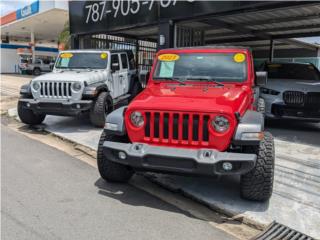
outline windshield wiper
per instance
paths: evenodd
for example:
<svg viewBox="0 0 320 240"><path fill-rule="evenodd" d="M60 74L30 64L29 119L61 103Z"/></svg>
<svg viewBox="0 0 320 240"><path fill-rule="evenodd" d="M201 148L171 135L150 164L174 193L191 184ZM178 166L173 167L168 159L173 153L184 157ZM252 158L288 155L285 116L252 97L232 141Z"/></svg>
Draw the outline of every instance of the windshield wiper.
<svg viewBox="0 0 320 240"><path fill-rule="evenodd" d="M194 80L201 80L199 81L204 80L211 82L212 82L219 86L223 86L225 85L220 82L212 78L198 77L200 78L196 77L198 78L189 78L187 79Z"/></svg>
<svg viewBox="0 0 320 240"><path fill-rule="evenodd" d="M177 78L173 77L175 78L165 77L157 77L159 78L154 78L154 80L171 80L176 81L183 85L186 85L185 80L184 80L180 78Z"/></svg>

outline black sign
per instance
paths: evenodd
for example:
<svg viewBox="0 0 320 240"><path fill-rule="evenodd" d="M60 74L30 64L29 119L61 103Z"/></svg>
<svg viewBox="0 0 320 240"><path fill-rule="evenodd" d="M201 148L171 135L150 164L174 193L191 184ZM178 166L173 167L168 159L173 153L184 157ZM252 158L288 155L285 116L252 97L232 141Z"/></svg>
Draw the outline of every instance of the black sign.
<svg viewBox="0 0 320 240"><path fill-rule="evenodd" d="M109 0L105 1L69 1L69 9L71 33L76 34L82 34L117 31L128 28L140 26L145 26L157 24L160 21L167 19L175 20L184 18L184 19L207 14L213 14L230 11L242 8L249 5L255 4L255 2L225 1L197 1L191 0L187 1L169 0Z"/></svg>

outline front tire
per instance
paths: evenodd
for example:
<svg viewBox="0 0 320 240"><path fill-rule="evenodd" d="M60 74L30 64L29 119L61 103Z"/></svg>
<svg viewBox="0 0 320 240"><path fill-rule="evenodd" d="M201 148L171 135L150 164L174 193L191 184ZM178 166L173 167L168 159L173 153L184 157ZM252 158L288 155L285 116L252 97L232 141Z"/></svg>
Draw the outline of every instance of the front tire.
<svg viewBox="0 0 320 240"><path fill-rule="evenodd" d="M103 131L100 138L97 153L97 163L99 172L102 178L107 181L114 182L128 182L134 173L134 171L130 168L124 165L114 162L113 162L106 157L103 153L103 144L105 141L109 141L127 143L128 141L126 137L124 136L119 136L111 134L108 134L104 131Z"/></svg>
<svg viewBox="0 0 320 240"><path fill-rule="evenodd" d="M251 151L245 151L248 152L255 152L257 155L257 159L255 167L249 172L241 176L241 196L246 199L250 200L259 201L266 201L271 197L273 189L274 170L275 160L274 142L273 138L271 134L265 131L264 139L260 143L259 147L253 147Z"/></svg>
<svg viewBox="0 0 320 240"><path fill-rule="evenodd" d="M33 75L38 76L41 74L41 70L39 68L35 68L33 71Z"/></svg>
<svg viewBox="0 0 320 240"><path fill-rule="evenodd" d="M46 116L45 114L35 114L32 110L25 108L21 102L19 100L17 110L18 111L18 115L21 121L26 124L33 125L41 124L44 120Z"/></svg>
<svg viewBox="0 0 320 240"><path fill-rule="evenodd" d="M110 108L108 101L108 93L106 92L101 92L98 96L96 100L94 102L92 107L90 111L90 120L92 124L96 127L102 128L105 124L106 116Z"/></svg>

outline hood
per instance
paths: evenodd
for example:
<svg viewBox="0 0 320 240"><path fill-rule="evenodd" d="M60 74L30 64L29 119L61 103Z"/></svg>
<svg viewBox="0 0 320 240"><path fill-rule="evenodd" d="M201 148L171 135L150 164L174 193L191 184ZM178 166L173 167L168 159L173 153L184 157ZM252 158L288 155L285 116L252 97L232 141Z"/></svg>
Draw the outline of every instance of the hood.
<svg viewBox="0 0 320 240"><path fill-rule="evenodd" d="M182 85L170 83L159 83L148 87L140 94L135 98L129 106L128 108L172 111L193 112L206 112L211 113L216 112L233 114L238 111L242 114L242 109L249 104L249 100L248 87L244 86L239 86L228 84L222 87L211 84L190 84Z"/></svg>
<svg viewBox="0 0 320 240"><path fill-rule="evenodd" d="M107 71L95 70L91 70L93 71L57 71L41 75L33 79L33 81L78 81L90 83L98 82L107 78Z"/></svg>
<svg viewBox="0 0 320 240"><path fill-rule="evenodd" d="M297 80L291 79L268 79L267 84L265 87L269 89L276 90L281 92L286 91L290 91L315 92L320 92L320 81L312 80L303 80L295 79Z"/></svg>

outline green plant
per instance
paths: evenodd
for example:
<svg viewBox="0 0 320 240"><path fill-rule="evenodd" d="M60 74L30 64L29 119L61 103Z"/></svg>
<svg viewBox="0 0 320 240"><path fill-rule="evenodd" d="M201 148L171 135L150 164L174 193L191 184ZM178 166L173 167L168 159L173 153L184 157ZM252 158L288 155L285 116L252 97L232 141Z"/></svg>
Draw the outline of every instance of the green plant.
<svg viewBox="0 0 320 240"><path fill-rule="evenodd" d="M69 49L70 47L70 34L69 23L68 20L65 24L63 29L59 35L58 40L59 46L60 44L64 45L64 49Z"/></svg>

